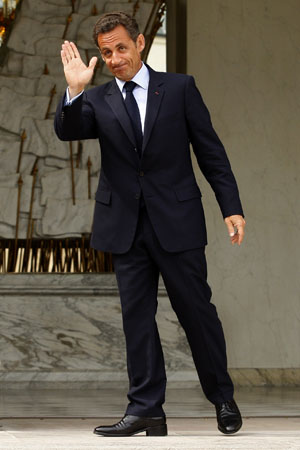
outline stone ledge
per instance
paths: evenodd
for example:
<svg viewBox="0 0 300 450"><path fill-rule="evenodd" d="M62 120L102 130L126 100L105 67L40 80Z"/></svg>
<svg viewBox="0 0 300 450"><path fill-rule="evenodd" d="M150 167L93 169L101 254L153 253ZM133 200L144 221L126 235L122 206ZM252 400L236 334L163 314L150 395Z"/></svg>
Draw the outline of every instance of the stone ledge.
<svg viewBox="0 0 300 450"><path fill-rule="evenodd" d="M99 371L95 370L83 371L75 371L69 370L64 372L38 371L16 371L12 372L4 371L0 371L1 389L92 389L113 388L126 389L128 385L127 371ZM229 371L234 383L235 387L279 387L283 386L300 387L300 368L287 368L283 369L273 368L262 368L256 369L246 368L240 369L232 367ZM168 386L175 388L196 388L200 386L197 376L196 371L183 370L179 371L167 372Z"/></svg>
<svg viewBox="0 0 300 450"><path fill-rule="evenodd" d="M47 296L70 295L80 295L97 296L101 295L110 296L119 296L118 288L116 278L114 273L72 274L46 273L48 274L38 273L26 274L12 273L0 275L0 295L13 296L23 296L40 295ZM162 282L159 283L158 293L159 297L167 295L166 291Z"/></svg>

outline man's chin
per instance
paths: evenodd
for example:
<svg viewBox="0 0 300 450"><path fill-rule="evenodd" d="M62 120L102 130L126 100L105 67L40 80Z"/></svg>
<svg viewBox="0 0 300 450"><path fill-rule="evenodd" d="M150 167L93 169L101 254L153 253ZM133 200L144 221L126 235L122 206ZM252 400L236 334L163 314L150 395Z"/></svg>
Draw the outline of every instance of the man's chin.
<svg viewBox="0 0 300 450"><path fill-rule="evenodd" d="M127 72L126 71L125 67L113 71L114 76L123 81L127 81L129 78L129 76Z"/></svg>

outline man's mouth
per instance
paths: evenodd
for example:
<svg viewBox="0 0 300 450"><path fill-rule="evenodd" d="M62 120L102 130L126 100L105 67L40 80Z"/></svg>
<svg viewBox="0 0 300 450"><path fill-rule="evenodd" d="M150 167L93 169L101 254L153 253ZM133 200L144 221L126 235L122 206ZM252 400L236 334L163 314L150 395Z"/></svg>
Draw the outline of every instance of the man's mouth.
<svg viewBox="0 0 300 450"><path fill-rule="evenodd" d="M114 71L118 71L123 69L124 67L125 69L126 64L122 64L122 65L117 66L113 68Z"/></svg>

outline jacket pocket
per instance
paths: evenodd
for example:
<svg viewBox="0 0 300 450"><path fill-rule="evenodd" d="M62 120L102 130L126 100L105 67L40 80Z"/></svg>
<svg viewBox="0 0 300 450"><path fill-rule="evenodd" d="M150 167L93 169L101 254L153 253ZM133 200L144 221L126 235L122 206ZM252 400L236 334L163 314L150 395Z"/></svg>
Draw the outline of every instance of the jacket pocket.
<svg viewBox="0 0 300 450"><path fill-rule="evenodd" d="M196 184L194 184L189 186L178 188L174 188L176 196L178 201L183 201L195 198L201 198L202 195L199 188Z"/></svg>
<svg viewBox="0 0 300 450"><path fill-rule="evenodd" d="M95 195L95 197L96 201L97 201L104 204L109 205L111 201L111 191L107 190L98 190Z"/></svg>

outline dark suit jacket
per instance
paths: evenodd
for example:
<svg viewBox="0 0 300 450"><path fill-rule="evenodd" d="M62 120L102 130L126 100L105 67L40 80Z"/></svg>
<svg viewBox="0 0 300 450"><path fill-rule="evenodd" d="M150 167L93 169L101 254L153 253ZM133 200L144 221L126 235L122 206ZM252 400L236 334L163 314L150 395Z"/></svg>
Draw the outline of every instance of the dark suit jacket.
<svg viewBox="0 0 300 450"><path fill-rule="evenodd" d="M124 104L122 95L115 81L88 90L70 106L64 106L64 97L58 107L55 120L55 130L60 140L80 140L98 138L101 150L101 169L95 207L91 244L94 248L115 253L126 253L133 242L138 218L140 197L143 196L150 219L162 247L169 252L177 252L204 246L207 242L205 221L199 188L196 182L191 162L190 147L191 143L201 170L214 191L224 218L234 214L243 214L236 182L223 146L212 127L209 113L195 84L193 77L187 75L156 72L149 68L150 78L143 144L143 156L139 160L133 131Z"/></svg>

